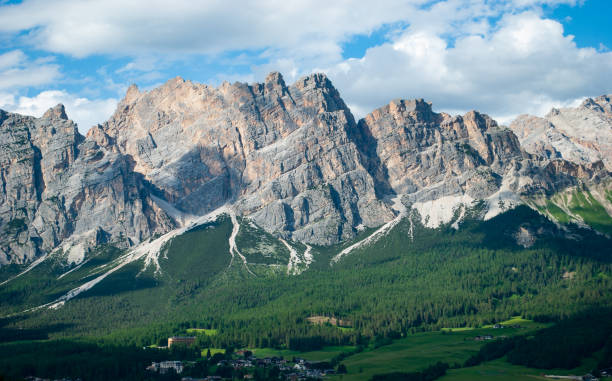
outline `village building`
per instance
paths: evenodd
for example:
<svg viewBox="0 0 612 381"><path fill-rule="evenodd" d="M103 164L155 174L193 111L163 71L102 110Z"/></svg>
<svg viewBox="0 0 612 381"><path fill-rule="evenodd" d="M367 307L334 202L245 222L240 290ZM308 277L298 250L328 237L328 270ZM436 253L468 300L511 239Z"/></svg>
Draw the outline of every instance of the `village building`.
<svg viewBox="0 0 612 381"><path fill-rule="evenodd" d="M145 369L150 371L162 374L167 374L172 368L175 373L179 374L183 372L184 367L181 361L164 361L158 363L154 362L149 366Z"/></svg>
<svg viewBox="0 0 612 381"><path fill-rule="evenodd" d="M173 345L177 345L177 344L181 345L190 346L194 344L195 344L196 337L184 336L174 336L168 338L168 348L169 348Z"/></svg>

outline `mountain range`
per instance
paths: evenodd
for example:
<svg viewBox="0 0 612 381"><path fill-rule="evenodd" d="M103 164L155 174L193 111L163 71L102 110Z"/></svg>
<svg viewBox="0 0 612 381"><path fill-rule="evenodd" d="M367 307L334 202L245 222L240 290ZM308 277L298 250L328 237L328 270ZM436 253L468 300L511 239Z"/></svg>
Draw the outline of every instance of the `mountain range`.
<svg viewBox="0 0 612 381"><path fill-rule="evenodd" d="M312 74L288 86L279 73L270 73L263 84L226 83L213 87L176 78L149 92L131 86L108 121L90 128L84 137L59 104L39 118L0 111L0 377L11 381L34 377L104 380L179 379L184 376L243 377L244 370L222 365L240 363L245 359L234 348L264 356L307 358L348 374L327 377L331 380L432 379L448 374L445 379L489 379L497 374L524 380L563 368L567 374L582 374L612 366L612 178L612 104L610 96L590 97L576 107L554 109L544 117L521 115L506 127L476 110L457 116L435 112L431 104L421 99L392 101L357 120L325 74ZM184 373L170 377L149 372L151 361L186 360ZM193 336L191 347L169 348L169 336ZM261 379L279 379L264 368L252 370Z"/></svg>
<svg viewBox="0 0 612 381"><path fill-rule="evenodd" d="M576 108L554 109L543 118L522 114L507 127L474 110L459 117L433 111L431 104L423 100L394 100L357 121L329 79L323 74L308 75L288 87L280 73L270 73L263 84L223 83L217 88L176 78L149 92L131 86L109 121L92 127L84 137L59 104L38 118L0 111L0 264L28 264L60 251L70 265L80 265L97 246L110 244L127 250L167 234L175 235L208 215L224 211L244 218L277 238L307 245L327 246L353 239L363 231L372 230L374 240L413 209L418 212L424 225L433 228L454 218L457 222L471 205L484 202L480 218L486 220L523 203L560 224L575 223L612 235L612 105L610 96L589 98Z"/></svg>

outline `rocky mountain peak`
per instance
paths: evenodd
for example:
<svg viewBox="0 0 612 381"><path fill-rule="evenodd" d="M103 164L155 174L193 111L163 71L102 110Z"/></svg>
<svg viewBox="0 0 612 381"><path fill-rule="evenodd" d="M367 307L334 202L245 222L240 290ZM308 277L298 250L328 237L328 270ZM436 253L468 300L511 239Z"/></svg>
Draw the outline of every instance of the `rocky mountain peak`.
<svg viewBox="0 0 612 381"><path fill-rule="evenodd" d="M131 84L128 88L125 96L123 100L123 103L133 103L141 94L137 85L135 84Z"/></svg>
<svg viewBox="0 0 612 381"><path fill-rule="evenodd" d="M579 107L553 108L544 118L522 115L510 124L510 128L516 131L525 150L540 157L553 158L561 158L584 165L601 160L608 170L612 170L612 104L610 95L603 95L598 97L585 99Z"/></svg>
<svg viewBox="0 0 612 381"><path fill-rule="evenodd" d="M588 98L582 103L580 107L588 109L605 114L607 116L612 118L612 95L604 95L594 98Z"/></svg>
<svg viewBox="0 0 612 381"><path fill-rule="evenodd" d="M113 140L106 134L102 126L98 124L98 125L92 127L87 133L86 138L91 141L95 142L98 146L106 148L112 149Z"/></svg>
<svg viewBox="0 0 612 381"><path fill-rule="evenodd" d="M463 116L464 122L468 123L476 128L477 128L483 132L494 129L499 128L499 126L496 121L489 116L481 113L475 110L473 110L468 112Z"/></svg>
<svg viewBox="0 0 612 381"><path fill-rule="evenodd" d="M397 194L414 194L413 200L418 200L424 197L437 197L463 193L467 188L474 197L488 196L493 193L498 185L494 182L486 185L491 179L486 176L480 184L476 179L484 173L475 171L480 167L488 166L502 174L506 165L513 160L520 159L522 155L517 138L510 130L498 128L496 123L486 115L473 111L461 116L452 117L446 114L433 113L430 103L419 99L411 101L395 100L369 114L358 123L365 137L371 135L376 152L369 155L380 161L381 172L376 176L379 180L384 177L388 186ZM432 189L436 184L443 184L440 189ZM429 192L429 196L423 196L423 192Z"/></svg>
<svg viewBox="0 0 612 381"><path fill-rule="evenodd" d="M368 118L372 121L390 116L398 120L411 120L417 122L432 122L438 120L439 122L440 114L434 113L430 102L426 102L422 99L407 100L398 98L393 100L388 104L377 109L365 117L366 121Z"/></svg>
<svg viewBox="0 0 612 381"><path fill-rule="evenodd" d="M144 177L159 194L181 211L193 214L203 214L227 203L236 203L236 207L242 214L251 216L260 226L283 235L310 242L331 243L353 236L357 225L376 226L385 221L390 212L384 204L376 199L373 182L363 165L358 148L349 133L356 126L353 117L340 95L324 74L314 74L300 79L288 87L280 73L270 73L263 84L225 83L217 88L175 79L154 90L141 93L128 104L124 101L110 120L92 132L90 138L103 147L112 141L117 150L133 160L133 170Z"/></svg>
<svg viewBox="0 0 612 381"><path fill-rule="evenodd" d="M49 110L42 119L0 112L0 263L27 261L58 247L71 252L72 247L109 242L123 247L136 244L149 237L182 226L189 216L201 216L229 204L234 212L277 236L310 244L327 245L353 238L361 229L379 227L403 215L402 201L418 210L431 226L451 218L459 204L485 199L491 215L501 199L519 203L523 195L607 176L597 155L605 156L609 97L597 97L578 109L561 109L547 120L524 117L517 133L523 142L543 140L532 136L535 128L546 137L552 129L570 143L595 152L583 157L584 163L568 163L562 149L552 143L547 156L525 154L515 133L475 110L458 117L433 111L432 104L422 99L391 101L357 122L336 88L324 74L311 74L287 85L279 72L272 72L263 83L224 83L216 88L177 77L150 91L141 91L132 84L110 120L91 128L83 138L61 104Z"/></svg>
<svg viewBox="0 0 612 381"><path fill-rule="evenodd" d="M418 99L406 100L400 98L392 100L389 104L391 110L396 110L400 112L406 111L407 112L417 112L426 114L428 113L432 113L432 106L431 102L425 102L422 98Z"/></svg>
<svg viewBox="0 0 612 381"><path fill-rule="evenodd" d="M60 103L46 111L43 115L42 118L47 119L57 119L68 120L68 118L66 114L64 105Z"/></svg>
<svg viewBox="0 0 612 381"><path fill-rule="evenodd" d="M282 75L278 72L270 72L265 79L265 87L268 92L275 92L282 96L286 94L287 88L284 80Z"/></svg>
<svg viewBox="0 0 612 381"><path fill-rule="evenodd" d="M327 76L323 73L315 73L308 75L301 78L295 83L295 86L301 89L310 88L320 88L335 89L333 85Z"/></svg>

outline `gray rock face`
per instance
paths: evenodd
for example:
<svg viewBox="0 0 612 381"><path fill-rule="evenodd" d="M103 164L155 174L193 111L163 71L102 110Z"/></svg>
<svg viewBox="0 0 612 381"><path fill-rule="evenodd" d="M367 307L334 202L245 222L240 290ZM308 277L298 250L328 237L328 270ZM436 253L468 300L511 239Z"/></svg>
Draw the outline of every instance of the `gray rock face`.
<svg viewBox="0 0 612 381"><path fill-rule="evenodd" d="M370 113L358 123L358 139L360 147L364 147L370 170L378 185L377 189L387 194L402 195L402 200L417 209L428 226L435 227L440 223L449 221L460 206L476 200L486 200L487 208L484 218L490 218L502 211L500 204L517 204L523 202L523 198L538 195L546 196L579 183L596 181L610 176L601 163L572 163L557 157L550 158L529 154L522 149L519 140L512 130L500 126L488 116L472 111L462 116L434 113L430 104L419 99L410 101L396 100Z"/></svg>
<svg viewBox="0 0 612 381"><path fill-rule="evenodd" d="M103 127L105 133L113 140L120 151L134 160L136 172L141 174L169 201L184 212L204 214L226 203L235 203L235 208L242 214L252 217L260 226L288 237L309 243L330 244L354 236L356 225L378 226L394 215L376 196L373 180L363 165L360 153L349 133L357 128L353 117L336 90L324 75L316 74L304 78L287 87L279 73L271 73L263 84L225 83L218 88L193 83L177 78L150 92L140 93L132 87L115 114Z"/></svg>
<svg viewBox="0 0 612 381"><path fill-rule="evenodd" d="M587 164L601 160L608 170L612 170L612 95L606 95L595 98L588 98L577 108L552 109L544 118L526 115L521 115L509 126L518 136L524 149L533 154L547 158L561 158L579 164Z"/></svg>
<svg viewBox="0 0 612 381"><path fill-rule="evenodd" d="M550 193L581 181L591 181L610 176L601 162L595 161L606 152L607 137L582 146L598 152L581 160L566 161L571 158L552 140L539 146L527 143L527 153L518 141L530 142L535 130L551 135L562 117L553 115L546 121L526 117L512 125L516 135L487 116L474 111L461 116L434 113L429 102L396 100L356 122L336 89L323 74L310 75L287 87L280 73L271 73L262 84L224 83L216 88L176 78L154 90L142 92L132 85L108 122L91 128L86 137L80 135L60 104L38 119L0 111L0 263L24 263L60 247L71 252L71 247L80 247L73 260L82 260L82 251L106 241L129 247L155 234L162 234L181 225L180 214L202 215L228 203L241 216L247 216L271 233L307 243L328 245L352 238L363 227L378 227L396 217L388 199L402 194L404 200L446 219L454 202L474 200L518 200L521 195ZM602 120L610 116L609 97L586 102L579 113L591 113ZM577 145L564 129L561 138ZM560 111L560 115L575 115L568 111Z"/></svg>
<svg viewBox="0 0 612 381"><path fill-rule="evenodd" d="M24 263L52 250L71 237L86 236L95 238L91 245L99 244L113 238L118 244L129 245L155 233L164 231L172 227L173 223L149 198L141 180L132 173L128 158L118 153L109 151L97 145L95 141L85 139L79 134L75 124L67 119L63 106L59 105L49 111L40 119L0 111L0 235L0 263Z"/></svg>
<svg viewBox="0 0 612 381"><path fill-rule="evenodd" d="M420 100L407 101L397 100L372 112L358 123L363 137L372 139L369 155L375 162L379 160L377 178L396 194L415 193L421 189L441 184L448 189L442 193L464 192L475 198L485 198L499 188L504 169L514 161L523 159L526 155L521 151L519 141L511 131L497 126L496 122L487 116L474 111L468 113L462 117L433 113L430 104Z"/></svg>

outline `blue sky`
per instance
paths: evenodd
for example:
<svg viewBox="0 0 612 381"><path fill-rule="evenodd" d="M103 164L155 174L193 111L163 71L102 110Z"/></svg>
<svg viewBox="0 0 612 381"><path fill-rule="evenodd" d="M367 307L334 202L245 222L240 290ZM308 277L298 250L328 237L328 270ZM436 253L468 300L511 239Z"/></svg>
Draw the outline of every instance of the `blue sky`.
<svg viewBox="0 0 612 381"><path fill-rule="evenodd" d="M575 105L586 97L612 92L612 35L607 24L612 5L611 0L379 0L374 4L369 1L295 1L265 0L255 2L210 0L201 2L149 0L118 1L40 0L0 1L0 108L38 116L58 102L65 103L69 117L77 121L82 132L108 118L132 82L146 90L177 76L195 81L217 85L223 81L261 81L269 71L280 71L289 83L314 71L326 72L356 115L360 117L394 98L423 98L433 102L435 110L457 113L478 109L506 123L520 113L544 114L552 107Z"/></svg>

